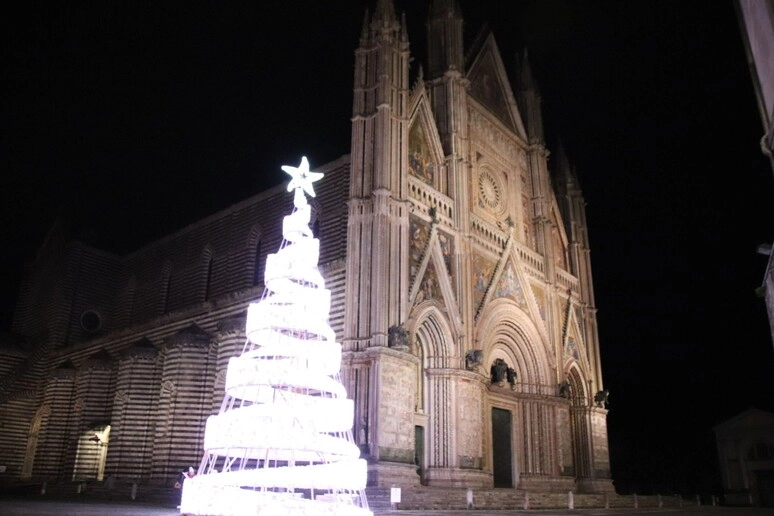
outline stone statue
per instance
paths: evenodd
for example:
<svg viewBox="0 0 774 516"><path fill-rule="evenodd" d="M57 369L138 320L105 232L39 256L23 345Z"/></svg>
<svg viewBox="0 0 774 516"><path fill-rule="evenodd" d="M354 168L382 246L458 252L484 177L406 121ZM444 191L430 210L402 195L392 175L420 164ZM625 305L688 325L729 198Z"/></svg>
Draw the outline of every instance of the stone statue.
<svg viewBox="0 0 774 516"><path fill-rule="evenodd" d="M510 367L509 366L506 370L506 376L508 383L511 385L512 389L515 385L516 377L516 373L514 369Z"/></svg>
<svg viewBox="0 0 774 516"><path fill-rule="evenodd" d="M497 358L493 363L490 369L491 382L494 384L501 382L505 380L508 367L504 360Z"/></svg>
<svg viewBox="0 0 774 516"><path fill-rule="evenodd" d="M595 401L598 407L604 407L608 404L609 400L609 390L605 389L597 392L594 397L594 401Z"/></svg>
<svg viewBox="0 0 774 516"><path fill-rule="evenodd" d="M558 384L559 394L559 396L563 398L569 398L570 394L570 386L569 381L565 380Z"/></svg>
<svg viewBox="0 0 774 516"><path fill-rule="evenodd" d="M465 359L465 366L467 370L472 371L474 370L476 366L481 364L483 357L483 351L474 349L466 352Z"/></svg>
<svg viewBox="0 0 774 516"><path fill-rule="evenodd" d="M409 333L403 325L393 325L388 330L388 347L407 351L409 342Z"/></svg>

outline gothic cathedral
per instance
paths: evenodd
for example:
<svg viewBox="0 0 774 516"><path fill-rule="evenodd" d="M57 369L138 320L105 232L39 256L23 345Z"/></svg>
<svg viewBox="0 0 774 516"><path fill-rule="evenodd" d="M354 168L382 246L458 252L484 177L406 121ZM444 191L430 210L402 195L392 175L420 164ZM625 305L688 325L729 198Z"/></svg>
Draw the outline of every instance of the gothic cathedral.
<svg viewBox="0 0 774 516"><path fill-rule="evenodd" d="M432 0L427 19L427 60L410 85L410 50L405 20L397 17L393 0L380 0L365 18L356 52L350 154L313 169L326 173L312 202L312 222L320 243L320 269L332 294L330 323L343 347L342 380L355 405L353 436L368 462L369 486L498 487L543 492L612 492L607 438L606 395L602 378L584 202L575 173L560 148L550 156L543 134L540 96L524 54L510 83L493 34L481 34L473 48L463 49L463 18L456 0ZM113 479L170 486L181 470L200 462L205 418L219 411L228 360L242 350L246 306L261 296L264 258L281 243L281 215L289 213L291 198L280 184L122 257L68 239L54 226L24 278L10 336L0 343L0 416L4 437L0 447L7 478L65 482Z"/></svg>
<svg viewBox="0 0 774 516"><path fill-rule="evenodd" d="M373 459L372 481L380 485L421 483L433 486L490 486L545 490L604 490L610 481L605 409L583 197L565 159L559 159L551 175L543 136L539 94L523 58L515 91L510 85L494 37L486 33L464 58L461 14L455 1L436 0L431 5L428 22L427 73L409 86L409 51L405 26L396 18L391 1L379 1L374 15L365 22L356 56L347 244L346 311L342 338L347 357L344 372L358 401L357 435L365 452Z"/></svg>

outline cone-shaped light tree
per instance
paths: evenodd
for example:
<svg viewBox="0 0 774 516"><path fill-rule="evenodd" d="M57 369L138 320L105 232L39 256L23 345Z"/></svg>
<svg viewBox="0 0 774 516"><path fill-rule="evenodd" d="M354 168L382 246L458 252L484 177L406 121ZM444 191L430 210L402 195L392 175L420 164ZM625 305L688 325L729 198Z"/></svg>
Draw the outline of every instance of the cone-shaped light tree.
<svg viewBox="0 0 774 516"><path fill-rule="evenodd" d="M249 305L246 326L247 341L240 356L231 358L228 365L224 399L219 413L207 420L204 441L204 454L197 476L184 482L180 513L200 515L313 515L362 516L371 515L364 492L367 474L366 463L352 437L353 405L340 380L341 348L329 324L330 294L318 269L319 244L309 227L311 210L305 195L315 196L313 184L324 175L310 171L308 161L304 156L299 167L282 166L291 177L287 190L294 192L294 210L283 220L283 241L278 252L267 256L263 296L260 301Z"/></svg>

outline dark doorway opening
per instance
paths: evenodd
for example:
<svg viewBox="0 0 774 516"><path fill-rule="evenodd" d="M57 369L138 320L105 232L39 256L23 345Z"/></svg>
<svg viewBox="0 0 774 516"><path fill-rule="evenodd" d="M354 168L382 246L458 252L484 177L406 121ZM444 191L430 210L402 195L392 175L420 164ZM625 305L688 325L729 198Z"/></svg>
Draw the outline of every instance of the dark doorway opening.
<svg viewBox="0 0 774 516"><path fill-rule="evenodd" d="M415 454L414 461L417 468L417 472L420 478L420 485L426 485L424 473L425 469L424 456L425 446L424 427L420 426L415 426Z"/></svg>
<svg viewBox="0 0 774 516"><path fill-rule="evenodd" d="M511 447L512 439L512 417L510 411L496 408L492 408L492 441L493 463L493 473L494 487L513 487L512 456L512 451Z"/></svg>

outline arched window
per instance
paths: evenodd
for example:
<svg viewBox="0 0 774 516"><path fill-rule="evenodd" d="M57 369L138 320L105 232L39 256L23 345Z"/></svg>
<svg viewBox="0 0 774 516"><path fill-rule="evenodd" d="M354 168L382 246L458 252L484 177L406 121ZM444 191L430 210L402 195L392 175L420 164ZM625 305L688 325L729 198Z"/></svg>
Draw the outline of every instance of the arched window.
<svg viewBox="0 0 774 516"><path fill-rule="evenodd" d="M748 460L769 460L774 459L774 445L768 443L762 442L758 442L750 447L748 451Z"/></svg>
<svg viewBox="0 0 774 516"><path fill-rule="evenodd" d="M203 296L203 300L206 301L210 299L212 283L213 260L212 255L212 251L208 244L202 254L201 265L204 272Z"/></svg>
<svg viewBox="0 0 774 516"><path fill-rule="evenodd" d="M168 260L162 268L161 291L162 298L161 302L162 310L164 314L169 312L171 305L172 283L171 264Z"/></svg>
<svg viewBox="0 0 774 516"><path fill-rule="evenodd" d="M255 286L262 284L263 280L264 271L262 255L261 248L261 241L260 239L256 242L254 254L253 273L253 278L252 285Z"/></svg>

